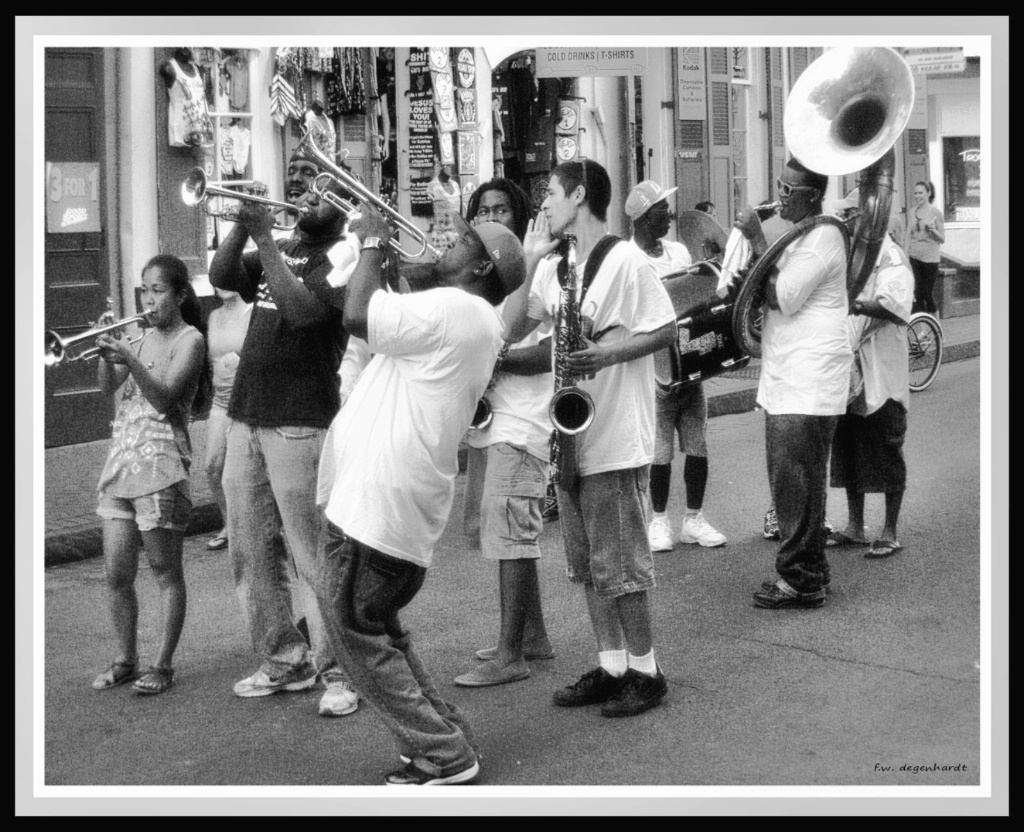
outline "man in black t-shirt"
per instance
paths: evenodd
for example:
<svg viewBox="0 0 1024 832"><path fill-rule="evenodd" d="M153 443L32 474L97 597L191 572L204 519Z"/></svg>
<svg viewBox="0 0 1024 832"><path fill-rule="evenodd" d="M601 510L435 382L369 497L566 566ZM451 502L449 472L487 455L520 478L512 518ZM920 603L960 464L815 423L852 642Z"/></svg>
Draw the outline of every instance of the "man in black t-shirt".
<svg viewBox="0 0 1024 832"><path fill-rule="evenodd" d="M327 253L341 240L346 216L309 190L294 200L303 212L290 239L275 241L272 234L273 218L261 205L243 201L238 222L216 253L210 267L210 282L217 287L256 294L251 321L241 352L228 412L230 419L223 483L227 502L229 544L237 591L261 665L252 675L234 685L234 693L242 698L312 688L319 676L326 688L320 712L336 716L356 710L359 698L345 680L326 639L313 588L322 518L316 503L317 470L325 434L340 405L337 373L347 337L342 325L341 301L328 279L334 267ZM292 566L298 577L295 589L308 623L309 645L294 623L289 585ZM288 553L281 552L281 528L288 542ZM256 245L255 252L243 252L250 236Z"/></svg>

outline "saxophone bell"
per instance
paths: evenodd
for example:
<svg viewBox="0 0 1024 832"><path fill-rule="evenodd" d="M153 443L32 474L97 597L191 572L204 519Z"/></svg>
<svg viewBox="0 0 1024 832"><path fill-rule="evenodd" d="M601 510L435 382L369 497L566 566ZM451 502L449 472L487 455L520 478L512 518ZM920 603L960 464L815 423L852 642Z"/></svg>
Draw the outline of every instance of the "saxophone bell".
<svg viewBox="0 0 1024 832"><path fill-rule="evenodd" d="M583 432L592 424L595 414L595 407L592 397L583 389L575 385L562 388L555 392L549 405L549 416L553 426L561 433L567 435L575 435Z"/></svg>

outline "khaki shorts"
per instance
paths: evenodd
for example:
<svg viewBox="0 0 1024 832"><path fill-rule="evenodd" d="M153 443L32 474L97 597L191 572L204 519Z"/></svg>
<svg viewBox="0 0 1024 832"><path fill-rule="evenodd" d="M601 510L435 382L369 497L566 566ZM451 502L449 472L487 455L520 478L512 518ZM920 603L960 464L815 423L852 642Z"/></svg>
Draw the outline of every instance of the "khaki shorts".
<svg viewBox="0 0 1024 832"><path fill-rule="evenodd" d="M678 436L679 448L685 455L707 457L706 431L707 425L707 403L702 384L696 383L684 387L666 396L658 395L656 399L656 438L653 465L666 465L672 462L675 451L675 440Z"/></svg>
<svg viewBox="0 0 1024 832"><path fill-rule="evenodd" d="M505 560L540 557L539 537L543 529L542 511L549 465L547 461L539 459L520 447L507 443L497 443L487 447L486 472L481 504L481 552L486 559Z"/></svg>

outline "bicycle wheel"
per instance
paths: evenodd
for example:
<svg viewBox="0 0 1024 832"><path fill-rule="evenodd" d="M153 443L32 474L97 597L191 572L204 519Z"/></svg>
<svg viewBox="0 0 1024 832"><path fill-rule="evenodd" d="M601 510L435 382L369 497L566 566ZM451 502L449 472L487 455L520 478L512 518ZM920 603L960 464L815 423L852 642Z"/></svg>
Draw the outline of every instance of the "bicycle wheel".
<svg viewBox="0 0 1024 832"><path fill-rule="evenodd" d="M909 361L909 387L912 392L919 392L928 388L934 380L941 366L943 345L941 325L931 314L918 312L911 316L907 330Z"/></svg>

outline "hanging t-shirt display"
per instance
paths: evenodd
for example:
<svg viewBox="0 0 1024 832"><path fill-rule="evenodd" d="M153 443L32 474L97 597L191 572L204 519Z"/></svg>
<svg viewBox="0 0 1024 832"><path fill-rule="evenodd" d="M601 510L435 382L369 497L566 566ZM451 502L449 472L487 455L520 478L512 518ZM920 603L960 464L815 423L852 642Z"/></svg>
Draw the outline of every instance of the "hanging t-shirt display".
<svg viewBox="0 0 1024 832"><path fill-rule="evenodd" d="M455 108L455 90L448 50L443 47L433 47L428 50L434 97L435 114L437 119L438 130L443 133L455 131L457 127L457 118Z"/></svg>
<svg viewBox="0 0 1024 832"><path fill-rule="evenodd" d="M174 76L174 82L168 89L168 136L170 145L176 147L196 146L212 144L212 125L209 118L204 77L195 64L189 64L183 67L172 58L168 61Z"/></svg>

